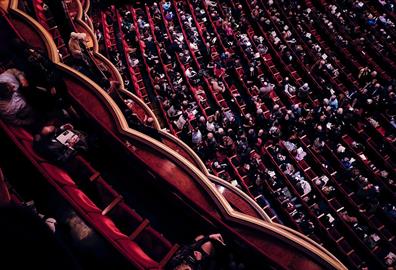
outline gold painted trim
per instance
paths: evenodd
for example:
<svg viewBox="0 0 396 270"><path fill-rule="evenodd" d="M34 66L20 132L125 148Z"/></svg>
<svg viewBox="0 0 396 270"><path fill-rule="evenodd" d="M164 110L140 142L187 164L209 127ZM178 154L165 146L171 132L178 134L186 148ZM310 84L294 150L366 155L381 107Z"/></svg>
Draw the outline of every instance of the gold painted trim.
<svg viewBox="0 0 396 270"><path fill-rule="evenodd" d="M156 116L152 111L147 105L146 103L142 101L139 97L125 89L122 77L119 72L115 67L106 57L99 53L99 48L96 36L92 30L86 28L89 28L80 16L83 12L78 12L78 16L75 17L76 23L82 25L87 31L93 41L94 56L96 56L107 63L109 68L111 68L117 76L118 80L121 85L121 91L126 94L132 99L140 105L145 110L148 115L154 119L154 127L157 129L161 136L163 136L170 140L187 152L203 172L207 175L209 174L205 165L195 152L188 146L178 138L167 132L162 129ZM82 9L81 1L73 0L77 2L79 9ZM88 8L84 11L87 13L90 6L90 1L88 0L87 1Z"/></svg>
<svg viewBox="0 0 396 270"><path fill-rule="evenodd" d="M230 206L228 202L213 185L208 178L212 178L200 170L178 153L154 139L129 127L125 118L119 108L108 94L89 78L79 72L60 62L56 47L51 37L42 26L35 21L28 15L17 9L17 4L18 0L11 0L9 10L11 11L34 26L41 37L45 41L49 56L53 62L63 70L74 76L92 90L104 101L106 106L114 117L119 132L150 147L160 152L186 171L201 187L205 189L214 201L223 215L226 219L255 229L270 231L284 239L288 240L298 248L303 248L311 254L312 258L317 257L322 263L326 263L335 269L347 269L337 258L324 248L307 237L291 229L278 224L261 220L236 211Z"/></svg>
<svg viewBox="0 0 396 270"><path fill-rule="evenodd" d="M18 9L10 8L9 11L18 17L19 17L28 21L32 25L36 28L40 29L42 31L37 31L40 36L45 42L46 48L50 58L52 60L55 62L59 62L60 60L59 54L55 44L51 36L38 22L28 15L22 11ZM12 4L15 1L11 1Z"/></svg>
<svg viewBox="0 0 396 270"><path fill-rule="evenodd" d="M9 9L13 9L14 10L18 8L18 2L20 1L16 0L10 0L9 3Z"/></svg>
<svg viewBox="0 0 396 270"><path fill-rule="evenodd" d="M148 107L146 103L142 102L142 100L137 96L124 88L121 88L120 91L123 94L134 101L135 102L139 103L142 108L143 106L145 110L150 111L152 112L150 108ZM159 131L163 131L162 130L158 121L154 121L154 128ZM153 119L157 120L156 116L154 114L150 114L150 117L153 117Z"/></svg>
<svg viewBox="0 0 396 270"><path fill-rule="evenodd" d="M90 4L91 6L90 0L86 0L85 3L84 11L87 15L89 10L90 8Z"/></svg>
<svg viewBox="0 0 396 270"><path fill-rule="evenodd" d="M92 30L93 32L94 30L94 28L93 23L91 19L88 15L88 14L90 7L90 0L86 0L84 3L86 4L84 6L81 4L83 10L84 18L88 21L86 22Z"/></svg>
<svg viewBox="0 0 396 270"><path fill-rule="evenodd" d="M82 27L86 30L90 37L93 42L93 48L94 56L98 57L102 61L104 61L107 65L116 75L122 89L128 92L124 87L124 83L121 75L114 65L104 56L100 54L99 49L98 42L95 35L93 31L82 19L83 9L80 1L74 0L76 1L79 9L77 15L74 19L76 24L80 25ZM131 93L129 94L135 97L132 99L137 102L145 111L147 115L148 115L154 119L154 127L160 130L160 125L158 119L148 106L138 97L135 94ZM88 8L91 6L89 2ZM87 9L85 12L89 11Z"/></svg>
<svg viewBox="0 0 396 270"><path fill-rule="evenodd" d="M209 174L208 176L207 176L212 183L222 185L220 186L225 186L226 188L231 190L239 196L241 197L251 205L261 217L264 221L271 223L273 223L271 219L263 209L249 196L244 192L230 183L218 177Z"/></svg>
<svg viewBox="0 0 396 270"><path fill-rule="evenodd" d="M93 23L90 17L84 12L84 16L86 20L86 23L90 28L94 33L95 28L94 30L94 26Z"/></svg>

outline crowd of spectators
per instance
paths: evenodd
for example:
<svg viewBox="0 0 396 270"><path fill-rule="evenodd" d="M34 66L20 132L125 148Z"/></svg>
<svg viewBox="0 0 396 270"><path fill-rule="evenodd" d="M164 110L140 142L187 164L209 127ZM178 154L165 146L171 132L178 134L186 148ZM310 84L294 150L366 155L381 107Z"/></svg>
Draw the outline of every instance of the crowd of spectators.
<svg viewBox="0 0 396 270"><path fill-rule="evenodd" d="M107 24L117 29L118 15L121 21L117 39L126 41L127 49L120 43L115 48L107 48L109 57L123 75L125 86L131 90L137 87L128 75L129 67L146 69L148 77L146 85L160 108L171 130L198 153L211 172L248 192L268 194L268 187L303 233L310 235L318 231L317 216L328 228L344 222L368 248L381 248L380 256L386 266L395 266L395 255L381 234L368 224L367 217L380 212L394 220L396 213L393 197L396 187L394 169L384 164L356 134L358 130L380 130L379 151L389 156L394 155L396 102L394 71L395 57L395 24L388 12L393 12L393 1L377 1L384 9L379 13L364 1L346 1L331 3L318 10L295 1L273 2L251 1L191 0L191 2L172 2L164 1L137 9L130 6L104 9ZM27 89L31 88L24 72L11 67L0 75L0 113L3 119L17 125L30 126L41 112L30 106ZM54 154L54 147L63 153L51 158L57 161L68 159L74 148L86 149L84 135L74 131L71 137L63 132L73 130L72 125L47 125L37 132L35 143L46 153ZM340 186L332 177L331 171L337 172L336 180L347 186L361 203L355 206L332 207L326 200L340 194ZM330 38L344 51L352 52L357 64L333 51L311 31L317 27L314 21L318 19L332 34ZM85 37L73 32L68 46L75 61L83 60L80 43ZM325 169L316 170L316 177L310 176L303 164L311 163L314 158ZM57 99L59 94L53 84L45 87L39 85L34 87ZM270 54L277 60L279 72L271 74L267 61ZM96 35L100 42L106 37L97 28ZM133 108L133 100L123 100L129 109ZM130 123L135 122L136 114L129 112ZM153 119L146 118L144 124L151 127ZM376 51L383 52L384 59L378 58ZM356 46L365 52L354 52ZM389 157L391 165L394 158Z"/></svg>
<svg viewBox="0 0 396 270"><path fill-rule="evenodd" d="M364 159L368 159L367 148L356 140L348 147L343 140L345 134L349 134L350 127L371 126L379 129L383 124L378 117L378 112L388 115L392 127L385 129L383 147L394 142L395 82L393 78L385 77L377 70L375 65L359 65L352 76L356 80L341 89L336 82L344 80L345 69L341 61L310 32L306 25L313 25L313 9L301 6L297 1L287 1L280 6L269 0L265 7L260 1L250 1L251 17L247 16L245 1L229 3L221 1L194 1L190 4L182 2L156 2L144 9L118 8L122 21L122 32L129 46L129 62L134 66L148 65L154 93L165 115L178 137L191 146L205 162L212 172L240 188L244 187L231 167L236 166L240 175L247 176L255 189L265 193L265 182L270 184L293 218L307 235L315 230L315 222L304 211L303 205L312 203L318 216L323 213L330 227L337 219L318 198L317 192L328 198L337 191L337 187L325 173L313 181L297 166L312 154L298 139L305 135L316 155L324 155L328 149L334 152L341 163L343 181L354 187L356 194L363 202L358 209L360 213L374 213L383 209L389 217L394 214L394 204L380 196L384 187L395 191L394 174L379 163L370 166L371 172L367 172L357 160L355 153L362 153ZM349 10L342 10L334 3L327 6L329 12L345 30L346 34L337 29L329 15L316 11L328 28L334 32L334 38L341 47L350 48L351 44L348 20L354 20L357 26L363 24L361 37L370 37L370 31L376 31L371 46L380 42L392 44L393 20L385 13L377 18L367 10L363 2L352 2ZM281 81L262 71L271 48L278 54L283 63L293 69L301 67L309 74L298 79L288 73ZM369 247L379 245L379 236L348 211L339 211L338 217L348 224ZM270 166L263 168L260 163L265 154L272 156L280 171ZM264 35L259 31L251 34L250 29L258 22L269 35ZM295 15L297 25L289 25L283 14ZM235 94L230 91L232 86L246 87L247 92ZM287 177L299 194L292 192L282 178ZM240 75L242 83L229 76L236 72ZM324 160L321 165L330 171L331 163ZM230 164L228 157L238 161L234 164ZM392 8L390 3L380 3L388 8ZM240 104L245 104L246 108L241 108Z"/></svg>

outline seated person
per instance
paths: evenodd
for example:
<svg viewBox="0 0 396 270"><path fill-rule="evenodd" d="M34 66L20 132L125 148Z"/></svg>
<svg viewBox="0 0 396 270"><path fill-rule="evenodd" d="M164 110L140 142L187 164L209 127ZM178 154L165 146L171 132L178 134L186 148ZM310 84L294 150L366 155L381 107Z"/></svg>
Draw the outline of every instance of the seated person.
<svg viewBox="0 0 396 270"><path fill-rule="evenodd" d="M28 87L29 84L25 77L24 73L17 69L13 68L7 70L0 74L0 117L9 122L15 125L19 125L26 126L30 125L35 121L34 113L31 107L27 102L24 96L21 91L21 87L22 88Z"/></svg>
<svg viewBox="0 0 396 270"><path fill-rule="evenodd" d="M225 244L221 234L212 234L207 236L199 235L201 236L196 237L195 242L190 245L181 248L171 260L169 264L169 269L176 270L184 270L207 269L216 269L216 261L220 251L221 251L221 247L225 247Z"/></svg>
<svg viewBox="0 0 396 270"><path fill-rule="evenodd" d="M76 116L77 114L70 104L67 87L62 77L62 73L58 69L55 63L47 56L47 52L38 48L34 48L29 44L17 38L10 39L10 45L14 50L14 54L19 56L11 60L15 65L23 68L25 80L28 81L28 90L24 91L27 86L23 86L23 93L25 98L33 108L36 114L39 113L44 113L40 117L50 118L49 112L53 116L61 116L69 114Z"/></svg>
<svg viewBox="0 0 396 270"><path fill-rule="evenodd" d="M310 92L310 88L308 84L309 83L304 83L299 89L297 95L301 98L307 98Z"/></svg>
<svg viewBox="0 0 396 270"><path fill-rule="evenodd" d="M71 32L70 37L68 44L68 49L69 47L70 52L74 59L83 59L83 54L82 50L81 45L82 44L86 45L86 35L85 33L81 33Z"/></svg>
<svg viewBox="0 0 396 270"><path fill-rule="evenodd" d="M49 160L53 161L57 163L61 163L65 162L69 160L79 151L87 151L88 147L85 135L79 131L75 130L71 124L66 124L58 128L52 125L44 126L41 130L39 134L35 135L33 143L33 147L37 153L41 155L45 158Z"/></svg>
<svg viewBox="0 0 396 270"><path fill-rule="evenodd" d="M26 58L26 75L29 80L30 87L33 89L29 91L30 99L35 107L35 109L42 111L46 113L53 112L63 109L69 114L70 113L75 116L78 115L70 104L69 98L66 85L62 78L62 76L57 69L55 64L48 58L46 54L38 50L31 48L25 44L23 56Z"/></svg>
<svg viewBox="0 0 396 270"><path fill-rule="evenodd" d="M385 263L389 268L387 269L392 269L392 265L393 267L396 263L396 254L395 254L391 252L390 252L384 257Z"/></svg>

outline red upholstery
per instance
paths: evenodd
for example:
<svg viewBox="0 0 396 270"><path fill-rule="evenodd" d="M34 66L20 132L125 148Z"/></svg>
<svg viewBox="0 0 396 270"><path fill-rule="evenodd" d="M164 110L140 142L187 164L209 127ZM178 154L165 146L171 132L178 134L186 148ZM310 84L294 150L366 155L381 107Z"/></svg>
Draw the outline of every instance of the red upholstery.
<svg viewBox="0 0 396 270"><path fill-rule="evenodd" d="M25 148L25 149L28 153L30 155L37 161L40 162L42 162L47 161L36 153L33 148L32 143L33 142L29 141L22 140L22 144Z"/></svg>
<svg viewBox="0 0 396 270"><path fill-rule="evenodd" d="M128 239L121 239L116 242L127 252L128 257L132 260L143 266L146 269L159 269L158 263L150 258L137 244L132 241Z"/></svg>
<svg viewBox="0 0 396 270"><path fill-rule="evenodd" d="M309 82L312 87L319 90L312 94L307 102L312 103L323 98L322 93L324 82L328 83L333 89L337 95L345 92L346 87L353 86L359 88L357 75L359 68L363 65L367 65L379 71L379 79L388 77L383 70L390 70L384 65L380 66L376 64L377 59L363 40L362 45L357 46L352 39L352 46L345 48L340 48L340 52L333 51L331 43L326 47L326 33L320 33L314 29L308 31L319 43L322 50L336 59L339 53L349 60L331 60L342 76L333 76L323 75L323 83L317 73L310 64L306 64L300 57L296 57L293 46L289 45L286 38L281 34L283 25L276 20L272 16L274 6L278 6L280 18L290 27L296 43L301 45L307 57L308 63L314 63L317 59L317 53L310 48L302 38L302 31L294 29L292 18L288 18L279 1L270 6L266 1L260 0L252 6L251 1L242 0L230 1L223 1L213 0L218 3L217 7L212 8L200 1L193 3L206 11L205 19L195 17L194 8L189 0L184 2L189 9L199 33L201 41L205 44L207 40L201 31L217 37L217 43L210 46L213 60L218 60L221 51L228 51L231 55L236 56L248 63L252 63L240 43L239 39L235 34L228 37L235 42L233 46L228 46L226 41L220 34L220 21L210 11L214 9L219 16L225 18L225 6L235 8L239 2L248 10L252 10L256 4L263 8L264 16L268 18L269 23L274 32L278 34L281 39L281 43L291 52L295 59L292 64L288 64L282 58L282 53L273 41L267 27L260 23L254 28L249 16L247 33L253 48L257 48L253 36L258 34L264 36L269 52L258 57L265 60L258 66L258 75L268 77L277 87L277 91L270 92L269 98L283 109L287 109L294 104L300 103L299 97L295 96L290 97L281 95L280 87L283 80L287 75L294 86L301 86L303 80ZM289 189L294 197L302 203L300 211L304 212L308 219L314 222L316 229L309 237L318 241L329 242L342 253L348 254L352 261L359 262L361 257L365 255L367 251L361 252L367 247L361 243L348 224L337 223L333 234L319 216L312 210L312 204L323 200L328 205L328 209L335 217L339 217L338 210L343 205L359 218L359 222L372 228L374 224L383 239L393 237L385 234L384 227L389 225L381 218L378 223L373 222L372 214L360 213L363 204L362 199L355 195L356 189L343 182L337 183L338 179L334 178L332 173L346 172L341 163L342 157L331 148L331 144L325 146L326 154L313 151L311 134L306 134L306 142L298 138L296 144L304 149L307 153L307 158L303 160L297 160L293 153L282 147L285 155L307 181L312 183L322 175L328 176L329 182L335 189L332 195L326 194L313 184L311 194L315 195L313 200L307 203L303 200L303 196L280 168L281 164L268 146L273 142L260 144L252 151L260 161L260 166L264 169L268 168L275 171L281 178L285 179L285 187ZM356 136L344 137L344 143L350 156L357 159L356 166L376 184L381 184L381 188L392 195L392 191L388 188L388 184L373 173L368 165L372 164L380 168L383 162L389 171L394 171L391 154L393 150L381 149L384 141L390 138L385 138L393 129L385 124L390 120L380 121L380 127L369 126L365 118L362 129L372 130L368 136L375 135L379 140L374 139L374 147L366 143L365 145L371 147L374 154L364 150L361 152L368 158L363 163L359 158L359 152L351 147L352 142L358 141L361 134ZM169 32L168 26L172 24L175 29L181 30L185 38L184 40L194 61L198 62L194 52L189 47L189 39L185 32L181 22L177 5L177 1L172 1L174 7L171 7L177 16L172 23L167 22L164 18L158 20L151 15L150 7L146 6L145 11L140 8L131 7L132 14L139 42L135 42L137 49L144 54L146 45L141 37L147 34L136 25L137 16L143 16L145 21L149 23L151 32L158 50L156 37L153 31L155 24L164 25L170 39L173 39ZM235 177L246 192L260 202L257 198L264 197L264 193L256 197L255 182L250 179L237 158L231 159L225 157L220 160L228 164L228 168L217 171L213 170L216 175L226 175L231 179ZM121 203L108 213L122 230L124 232L131 227L130 223L141 218L124 203ZM240 85L233 85L233 80L222 79L225 83L225 87L232 95L237 96L242 88L247 95L251 97L258 94L248 88L243 80L246 74L245 69L240 65L232 73L227 70L225 77L237 76L236 81L241 80ZM207 99L212 97L215 103L224 109L228 109L228 105L222 93L213 93L210 85L193 87L189 83L187 78L185 83L196 99L198 89L203 91L200 95ZM120 237L130 244L113 224L95 212L92 216L109 238ZM105 16L111 16L102 12L102 21L105 32L104 36L106 47L114 47L117 29L106 23ZM146 227L136 239L148 239L147 241L141 240L149 246L151 242L155 243L160 241L167 245L162 236L150 227ZM145 87L141 79L141 74L136 72L140 68L132 67L126 62L135 92L141 95L140 88L144 93ZM313 10L312 14L320 13L322 9L314 7L323 5L324 9L322 13L326 13L327 5L326 1L313 0L316 4L312 5L311 0L301 1L301 5L309 7ZM191 62L184 65L176 55L176 69L181 70L182 74L190 65L200 69L200 64ZM247 114L249 108L236 99L235 111L243 116ZM199 115L209 116L211 111L197 100ZM73 196L78 198L83 207L89 209L92 205L73 191ZM300 225L296 223L292 213L285 213L293 227L301 230ZM115 191L102 180L98 182L111 194L117 195ZM166 121L173 132L172 124L160 102L160 108ZM128 47L121 31L120 31L124 55L128 53ZM170 65L161 64L165 77L169 80L167 71L173 69ZM59 184L66 185L72 180L57 175L60 179L56 179ZM112 14L117 16L117 21L120 27L122 20L116 8L112 6ZM269 205L264 198L262 203L266 212L273 215ZM262 108L267 118L271 117L271 113L263 103ZM18 130L14 132L18 138L29 138ZM144 58L142 64L149 74L152 67L148 67L147 63ZM276 191L269 184L265 183L267 190L271 190L273 195ZM347 239L340 241L337 234L345 234ZM283 204L275 195L271 200L276 203ZM299 27L307 29L309 21L302 23ZM25 146L36 159L30 145ZM356 50L361 59L351 52ZM149 83L153 84L153 78L149 76ZM146 262L146 258L142 255L140 259ZM289 211L281 207L280 211ZM144 250L148 251L143 244L142 246ZM382 151L376 153L376 148ZM323 238L317 236L323 233ZM363 52L363 48L367 49L367 52ZM336 25L335 32L339 31ZM43 18L41 13L38 18ZM314 23L310 27L315 28ZM358 32L363 30L356 28ZM209 164L214 163L210 159ZM311 18L314 22L316 17ZM161 10L163 17L165 13ZM332 15L328 14L331 20ZM54 173L53 168L49 169ZM338 22L333 22L335 26ZM124 225L124 229L120 224Z"/></svg>
<svg viewBox="0 0 396 270"><path fill-rule="evenodd" d="M29 141L33 141L33 136L28 132L24 129L20 127L15 127L9 126L9 128L15 136L19 139Z"/></svg>
<svg viewBox="0 0 396 270"><path fill-rule="evenodd" d="M52 178L60 185L68 185L75 186L75 183L69 175L63 170L51 164L47 163L42 163L42 166L50 176Z"/></svg>
<svg viewBox="0 0 396 270"><path fill-rule="evenodd" d="M98 227L101 232L114 241L115 240L128 238L125 234L121 233L117 227L111 219L105 216L104 216L100 213L88 213L89 218L91 219L94 224Z"/></svg>
<svg viewBox="0 0 396 270"><path fill-rule="evenodd" d="M80 190L75 187L68 186L64 186L64 191L70 196L73 201L77 204L86 212L101 213L101 211L85 194Z"/></svg>
<svg viewBox="0 0 396 270"><path fill-rule="evenodd" d="M32 147L33 136L21 128L11 128L1 122L2 125L9 135L36 167L41 170L45 170L47 181L59 191L59 195L69 202L82 217L103 235L129 259L130 261L142 266L138 269L159 269L158 263L149 257L141 248L118 229L116 224L108 217L101 214L102 212L88 196L76 184L66 171L54 165L49 163L44 159L35 153ZM132 220L138 223L143 219L125 204L121 202L116 207L120 204L120 214L128 220ZM93 185L97 184L100 188L111 196L117 197L119 194L108 184L101 177L91 184ZM3 182L0 182L0 203L9 201L10 197ZM96 172L94 168L90 167L88 163L84 165L93 172ZM156 237L161 235L158 233L151 233ZM42 11L39 7L38 11Z"/></svg>

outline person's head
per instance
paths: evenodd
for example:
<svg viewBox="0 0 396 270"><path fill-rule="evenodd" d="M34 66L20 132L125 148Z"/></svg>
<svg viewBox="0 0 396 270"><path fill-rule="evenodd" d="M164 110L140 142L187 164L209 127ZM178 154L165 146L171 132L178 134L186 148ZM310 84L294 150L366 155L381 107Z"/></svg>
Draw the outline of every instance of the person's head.
<svg viewBox="0 0 396 270"><path fill-rule="evenodd" d="M55 131L55 126L51 125L47 126L45 126L41 129L40 134L41 136L46 137L54 133Z"/></svg>
<svg viewBox="0 0 396 270"><path fill-rule="evenodd" d="M78 39L78 33L74 32L71 32L70 35L70 39Z"/></svg>
<svg viewBox="0 0 396 270"><path fill-rule="evenodd" d="M56 229L56 227L55 227L57 223L55 219L53 218L47 218L45 221L45 222L53 233L55 233Z"/></svg>
<svg viewBox="0 0 396 270"><path fill-rule="evenodd" d="M154 119L152 117L148 117L147 120L147 125L152 126L153 125Z"/></svg>

